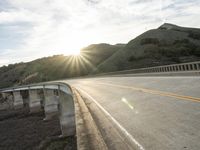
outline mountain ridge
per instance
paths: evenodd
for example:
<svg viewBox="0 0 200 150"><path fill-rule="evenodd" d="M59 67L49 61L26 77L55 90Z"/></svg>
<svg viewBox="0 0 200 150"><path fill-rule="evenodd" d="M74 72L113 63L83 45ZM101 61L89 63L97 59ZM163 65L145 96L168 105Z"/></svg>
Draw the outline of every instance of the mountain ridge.
<svg viewBox="0 0 200 150"><path fill-rule="evenodd" d="M108 44L106 43L92 44L88 46L81 49L81 56L71 56L57 55L49 57L40 58L30 62L24 63L13 64L6 66L0 67L0 88L16 85L26 84L60 79L69 78L88 75L89 74L93 74L131 69L146 67L150 67L160 65L165 65L169 64L187 62L200 60L200 29L194 28L183 27L167 23L165 23L156 29L152 29L145 32L135 38L131 40L126 44L119 43L114 45Z"/></svg>
<svg viewBox="0 0 200 150"><path fill-rule="evenodd" d="M100 73L104 72L117 71L127 69L134 69L144 67L150 67L158 65L164 65L168 64L186 62L196 60L200 60L200 29L196 28L191 28L181 27L173 24L165 23L156 29L152 29L145 32L127 43L125 47L114 54L109 58L98 66L96 70L92 73Z"/></svg>

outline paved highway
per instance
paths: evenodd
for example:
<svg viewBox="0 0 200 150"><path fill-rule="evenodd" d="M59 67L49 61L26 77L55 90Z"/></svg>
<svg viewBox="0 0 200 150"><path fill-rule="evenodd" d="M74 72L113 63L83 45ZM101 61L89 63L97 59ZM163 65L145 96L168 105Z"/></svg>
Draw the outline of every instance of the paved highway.
<svg viewBox="0 0 200 150"><path fill-rule="evenodd" d="M141 149L152 150L200 150L200 77L106 77L104 78L98 78L67 80L67 82L76 88L82 91L81 93L91 99L96 101L106 112L110 114L123 129L141 146Z"/></svg>

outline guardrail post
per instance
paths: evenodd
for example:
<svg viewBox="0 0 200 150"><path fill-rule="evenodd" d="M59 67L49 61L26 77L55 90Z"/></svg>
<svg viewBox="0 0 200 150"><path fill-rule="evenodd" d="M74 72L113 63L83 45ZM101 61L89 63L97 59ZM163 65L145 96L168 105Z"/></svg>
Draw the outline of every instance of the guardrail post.
<svg viewBox="0 0 200 150"><path fill-rule="evenodd" d="M21 90L20 93L22 97L23 101L23 103L24 107L29 109L29 93L28 89L26 90Z"/></svg>
<svg viewBox="0 0 200 150"><path fill-rule="evenodd" d="M200 70L200 64L196 64L197 70Z"/></svg>
<svg viewBox="0 0 200 150"><path fill-rule="evenodd" d="M172 71L171 70L170 66L168 66L168 72Z"/></svg>
<svg viewBox="0 0 200 150"><path fill-rule="evenodd" d="M75 135L76 130L75 121L75 112L73 96L72 94L67 94L63 92L60 90L59 91L59 102L60 106L59 104L60 114L60 123L62 132L62 136L68 136ZM59 88L60 89L60 85Z"/></svg>
<svg viewBox="0 0 200 150"><path fill-rule="evenodd" d="M191 70L191 68L190 64L187 64L188 68L187 66L188 70Z"/></svg>
<svg viewBox="0 0 200 150"><path fill-rule="evenodd" d="M182 71L182 65L178 65L179 72L180 71Z"/></svg>
<svg viewBox="0 0 200 150"><path fill-rule="evenodd" d="M192 70L196 70L195 67L194 63L193 65L192 63L191 66Z"/></svg>
<svg viewBox="0 0 200 150"><path fill-rule="evenodd" d="M166 67L161 68L163 69L163 72L166 72Z"/></svg>
<svg viewBox="0 0 200 150"><path fill-rule="evenodd" d="M176 65L177 71L180 71L180 66L178 65L177 67Z"/></svg>
<svg viewBox="0 0 200 150"><path fill-rule="evenodd" d="M24 102L23 104L23 99L21 94L20 91L13 91L14 103L13 104L15 109L23 108Z"/></svg>
<svg viewBox="0 0 200 150"><path fill-rule="evenodd" d="M157 72L157 68L155 68L155 72Z"/></svg>
<svg viewBox="0 0 200 150"><path fill-rule="evenodd" d="M164 72L167 72L167 67L164 67Z"/></svg>
<svg viewBox="0 0 200 150"><path fill-rule="evenodd" d="M171 66L169 66L170 72L173 71L173 67Z"/></svg>
<svg viewBox="0 0 200 150"><path fill-rule="evenodd" d="M166 72L169 72L169 67L167 65L166 69Z"/></svg>
<svg viewBox="0 0 200 150"><path fill-rule="evenodd" d="M172 71L175 71L175 67L173 65L172 67Z"/></svg>
<svg viewBox="0 0 200 150"><path fill-rule="evenodd" d="M179 66L180 65L176 66L176 71L179 71L180 70Z"/></svg>
<svg viewBox="0 0 200 150"><path fill-rule="evenodd" d="M172 66L169 66L169 70L171 73L172 70Z"/></svg>
<svg viewBox="0 0 200 150"><path fill-rule="evenodd" d="M173 67L173 71L176 71L176 67L174 65Z"/></svg>
<svg viewBox="0 0 200 150"><path fill-rule="evenodd" d="M180 65L180 71L183 71L183 65Z"/></svg>
<svg viewBox="0 0 200 150"><path fill-rule="evenodd" d="M187 70L186 69L186 66L184 65L182 65L183 71Z"/></svg>
<svg viewBox="0 0 200 150"><path fill-rule="evenodd" d="M168 72L172 71L171 70L171 67L169 65L168 67Z"/></svg>
<svg viewBox="0 0 200 150"><path fill-rule="evenodd" d="M174 65L173 67L172 65L172 70L170 71L175 71Z"/></svg>
<svg viewBox="0 0 200 150"><path fill-rule="evenodd" d="M189 70L188 69L188 65L186 64L184 64L185 71Z"/></svg>
<svg viewBox="0 0 200 150"><path fill-rule="evenodd" d="M159 69L155 68L155 72L158 72L158 70Z"/></svg>
<svg viewBox="0 0 200 150"><path fill-rule="evenodd" d="M50 89L45 89L44 87L44 98L45 96L44 106L45 116L44 120L48 120L57 115L58 115L58 97L54 94L54 90Z"/></svg>
<svg viewBox="0 0 200 150"><path fill-rule="evenodd" d="M38 93L38 90L34 89L30 90L32 89L29 89L29 104L30 112L36 112L41 111L41 99Z"/></svg>
<svg viewBox="0 0 200 150"><path fill-rule="evenodd" d="M174 65L173 67L173 71L176 71L176 67Z"/></svg>
<svg viewBox="0 0 200 150"><path fill-rule="evenodd" d="M167 67L165 67L164 66L163 71L166 72Z"/></svg>

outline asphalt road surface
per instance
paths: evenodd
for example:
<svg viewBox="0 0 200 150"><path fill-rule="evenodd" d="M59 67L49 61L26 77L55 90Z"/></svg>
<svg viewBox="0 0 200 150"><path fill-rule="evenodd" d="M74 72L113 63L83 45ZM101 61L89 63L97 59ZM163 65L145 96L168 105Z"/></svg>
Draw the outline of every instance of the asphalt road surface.
<svg viewBox="0 0 200 150"><path fill-rule="evenodd" d="M188 149L190 150L200 150L200 77L107 77L103 78L96 78L84 79L68 80L67 82L76 88L81 89L85 93L98 102L121 126L141 145L143 149L150 150L167 150L171 149L176 150Z"/></svg>

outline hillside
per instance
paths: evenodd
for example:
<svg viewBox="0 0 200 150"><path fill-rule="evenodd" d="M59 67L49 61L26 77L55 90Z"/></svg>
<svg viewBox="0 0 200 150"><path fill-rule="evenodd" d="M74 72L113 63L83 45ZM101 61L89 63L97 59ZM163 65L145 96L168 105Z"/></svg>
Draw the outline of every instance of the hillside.
<svg viewBox="0 0 200 150"><path fill-rule="evenodd" d="M102 44L95 44L89 45L89 46L82 49L81 50L81 55L84 59L85 58L95 66L98 65L103 62L111 56L117 51L125 46L125 44L121 44L111 45L104 43L100 43Z"/></svg>
<svg viewBox="0 0 200 150"><path fill-rule="evenodd" d="M47 57L35 60L31 62L25 63L12 64L7 66L4 66L0 68L0 88L8 87L14 85L33 83L59 79L66 78L75 77L79 76L86 75L94 69L96 69L97 65L104 61L114 53L123 47L123 45L96 44L94 44L82 49L81 52L82 56L70 56L58 55L50 57Z"/></svg>
<svg viewBox="0 0 200 150"><path fill-rule="evenodd" d="M33 83L75 77L91 74L106 72L145 67L185 62L200 60L200 29L182 27L166 23L160 26L159 28L150 30L140 35L126 44L121 44L111 45L103 43L99 44L93 44L86 47L81 50L81 56L69 56L59 55L38 59L31 62L25 63L14 64L6 66L0 67L0 88L16 85Z"/></svg>
<svg viewBox="0 0 200 150"><path fill-rule="evenodd" d="M160 65L177 63L200 60L200 29L180 27L175 25L165 23L157 29L150 30L144 33L132 40L122 49L117 52L104 62L100 64L97 68L93 73L97 73L114 71L144 67L147 67Z"/></svg>

